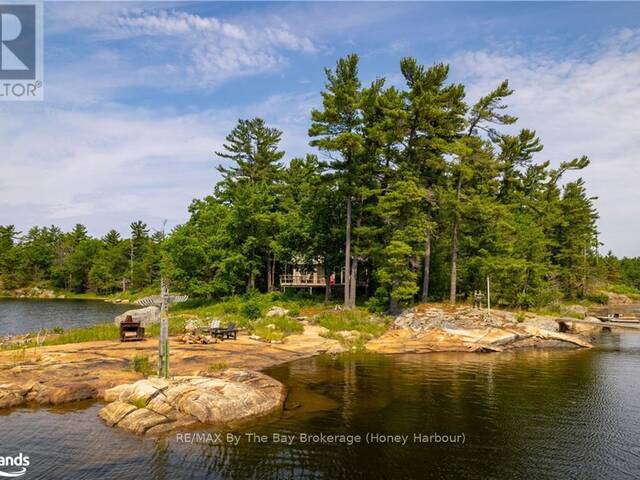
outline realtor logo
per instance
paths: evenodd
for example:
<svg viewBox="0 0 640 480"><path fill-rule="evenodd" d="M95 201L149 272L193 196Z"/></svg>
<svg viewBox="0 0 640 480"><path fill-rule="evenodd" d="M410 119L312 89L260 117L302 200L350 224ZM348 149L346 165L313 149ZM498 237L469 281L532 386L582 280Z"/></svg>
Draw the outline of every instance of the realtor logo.
<svg viewBox="0 0 640 480"><path fill-rule="evenodd" d="M16 456L0 456L0 478L15 478L23 476L27 473L27 469L30 465L30 458L21 452Z"/></svg>
<svg viewBox="0 0 640 480"><path fill-rule="evenodd" d="M0 4L0 80L36 80L36 5Z"/></svg>

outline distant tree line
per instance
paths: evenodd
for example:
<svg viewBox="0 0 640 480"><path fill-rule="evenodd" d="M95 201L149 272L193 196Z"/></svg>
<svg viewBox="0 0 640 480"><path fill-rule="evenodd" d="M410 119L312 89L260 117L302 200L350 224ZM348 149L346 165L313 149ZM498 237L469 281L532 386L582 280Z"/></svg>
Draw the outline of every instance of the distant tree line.
<svg viewBox="0 0 640 480"><path fill-rule="evenodd" d="M76 291L112 292L122 288L139 289L157 280L161 271L171 279L173 288L201 297L217 298L253 290L269 291L278 288L278 277L293 263L309 270L319 261L327 275L326 295L331 295L330 272L342 272L346 285L340 289L346 308L353 307L359 296L377 307L395 310L414 301L445 298L453 302L484 286L490 276L495 304L526 307L543 305L562 298L585 298L596 281L613 278L640 287L640 260L598 257L597 211L582 179L567 181L564 174L586 168L590 161L584 156L553 163L533 159L544 148L535 131L524 128L515 133L506 133L518 119L508 113L507 101L512 92L506 80L474 103L467 102L464 86L448 81L449 66L440 64L425 68L409 57L399 63L405 87L387 86L383 77L363 86L358 73L358 56L351 55L339 60L334 69L327 69L321 108L311 111L310 143L319 153L286 161L280 145L282 133L259 118L239 120L217 155L221 177L211 195L190 204L190 219L166 237L150 233L142 222L132 224L131 238L122 240L114 230L101 239L90 239L81 225L67 234L54 227L33 229L23 236L6 226L0 233L0 274L5 287L43 280Z"/></svg>
<svg viewBox="0 0 640 480"><path fill-rule="evenodd" d="M138 221L131 224L131 237L124 240L116 230L111 230L101 239L89 237L85 225L78 224L71 231L66 233L56 226L46 227L34 227L24 234L17 231L13 225L0 226L0 289L10 290L22 287L45 283L49 286L78 293L93 292L100 294L109 294L119 291L143 289L159 279L162 233L149 234L149 229L145 223Z"/></svg>

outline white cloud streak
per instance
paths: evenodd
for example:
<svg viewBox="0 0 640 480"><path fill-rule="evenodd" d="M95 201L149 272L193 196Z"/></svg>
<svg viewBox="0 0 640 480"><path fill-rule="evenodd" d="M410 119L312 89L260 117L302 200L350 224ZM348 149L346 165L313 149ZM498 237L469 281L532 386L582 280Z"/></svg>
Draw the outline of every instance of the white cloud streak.
<svg viewBox="0 0 640 480"><path fill-rule="evenodd" d="M293 31L285 21L275 16L246 18L239 22L224 20L211 16L202 16L182 11L144 7L119 8L103 6L96 9L80 8L88 11L88 18L78 23L77 28L91 30L90 39L111 42L117 49L119 41L127 46L126 52L129 62L123 65L122 76L141 67L147 81L154 80L157 85L188 84L215 86L230 79L278 70L288 65L288 55L293 53L306 54L318 53L319 49L310 37ZM53 32L60 32L68 22L68 18L77 19L77 12L64 10L55 14Z"/></svg>

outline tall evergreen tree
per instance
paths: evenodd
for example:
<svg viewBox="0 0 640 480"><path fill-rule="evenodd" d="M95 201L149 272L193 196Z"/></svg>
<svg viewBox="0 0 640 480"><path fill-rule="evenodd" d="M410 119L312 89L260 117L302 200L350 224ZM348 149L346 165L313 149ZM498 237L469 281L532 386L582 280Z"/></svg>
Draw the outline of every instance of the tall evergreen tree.
<svg viewBox="0 0 640 480"><path fill-rule="evenodd" d="M247 270L247 291L256 289L256 278L264 268L268 290L272 290L275 277L274 265L275 261L275 245L273 241L278 232L280 219L281 182L282 166L280 162L285 153L279 149L282 132L274 128L268 127L262 119L256 118L249 120L239 120L237 125L227 137L222 152L217 152L218 157L232 161L232 166L218 166L223 178L216 188L216 196L222 201L234 206L233 215L242 255L246 258Z"/></svg>
<svg viewBox="0 0 640 480"><path fill-rule="evenodd" d="M322 95L323 103L322 110L313 110L311 114L312 123L309 130L310 144L329 154L330 158L329 167L333 172L341 193L344 197L346 210L344 275L345 279L344 296L344 306L352 309L355 305L355 288L357 284L357 273L352 266L352 209L353 197L359 185L360 178L358 165L363 149L363 120L360 106L361 84L358 75L358 55L352 54L338 60L335 70L325 69L327 81Z"/></svg>

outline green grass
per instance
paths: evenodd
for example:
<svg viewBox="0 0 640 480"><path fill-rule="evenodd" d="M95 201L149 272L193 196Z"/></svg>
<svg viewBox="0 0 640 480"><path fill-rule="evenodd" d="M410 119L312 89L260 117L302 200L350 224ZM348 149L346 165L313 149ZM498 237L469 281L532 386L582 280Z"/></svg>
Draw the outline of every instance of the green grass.
<svg viewBox="0 0 640 480"><path fill-rule="evenodd" d="M68 344L71 343L80 343L94 341L111 340L115 340L119 338L119 327L114 324L98 324L92 326L67 330L62 334L45 339L44 346Z"/></svg>
<svg viewBox="0 0 640 480"><path fill-rule="evenodd" d="M289 316L305 315L309 311L321 311L332 307L335 303L323 304L323 297L300 293L291 293L271 292L273 293L239 295L220 301L196 299L172 307L173 314L181 314L193 316L206 320L217 319L221 320L222 324L234 323L240 327L251 328L254 322L263 317L272 306L282 307L290 311Z"/></svg>
<svg viewBox="0 0 640 480"><path fill-rule="evenodd" d="M558 317L558 316L575 318L577 319L581 319L584 317L580 313L574 312L567 310L564 306L560 304L556 305L554 304L543 308L533 309L529 310L533 313L542 316Z"/></svg>
<svg viewBox="0 0 640 480"><path fill-rule="evenodd" d="M303 325L297 320L286 317L273 317L260 320L252 324L252 329L255 334L265 339L278 341L283 339L285 337L293 334L302 333L303 329ZM276 328L268 328L271 325Z"/></svg>
<svg viewBox="0 0 640 480"><path fill-rule="evenodd" d="M169 319L169 335L171 336L183 334L185 331L185 327L186 323L190 320L190 317L186 315L171 315ZM145 327L145 337L159 337L160 333L160 324L153 324Z"/></svg>
<svg viewBox="0 0 640 480"><path fill-rule="evenodd" d="M630 296L640 295L640 290L631 286L623 284L613 284L608 286L606 290L617 294L626 295L632 295Z"/></svg>
<svg viewBox="0 0 640 480"><path fill-rule="evenodd" d="M389 320L383 317L372 316L367 310L358 309L349 311L334 311L322 313L314 319L314 323L326 328L333 333L346 330L353 330L375 337L380 336L387 329Z"/></svg>
<svg viewBox="0 0 640 480"><path fill-rule="evenodd" d="M153 373L153 369L150 364L148 355L144 355L135 355L132 360L131 366L132 370L138 372L142 374L146 377Z"/></svg>
<svg viewBox="0 0 640 480"><path fill-rule="evenodd" d="M228 364L227 363L223 361L218 361L220 362L215 362L210 364L208 368L208 371L212 373L218 372L227 368Z"/></svg>

